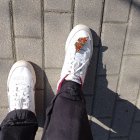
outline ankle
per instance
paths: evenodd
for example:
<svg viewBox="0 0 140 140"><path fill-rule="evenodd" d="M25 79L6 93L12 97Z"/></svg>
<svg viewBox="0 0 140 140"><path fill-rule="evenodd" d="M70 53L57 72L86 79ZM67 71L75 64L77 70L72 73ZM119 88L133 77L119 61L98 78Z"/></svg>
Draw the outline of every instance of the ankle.
<svg viewBox="0 0 140 140"><path fill-rule="evenodd" d="M77 83L81 85L82 85L82 81L80 77L76 75L72 74L70 74L64 79L67 81L72 81Z"/></svg>
<svg viewBox="0 0 140 140"><path fill-rule="evenodd" d="M60 91L61 92L66 91L67 92L71 92L71 90L77 91L79 93L80 92L81 93L82 86L80 86L82 85L78 83L70 80L64 80L61 86ZM76 93L75 92L75 94L76 94Z"/></svg>

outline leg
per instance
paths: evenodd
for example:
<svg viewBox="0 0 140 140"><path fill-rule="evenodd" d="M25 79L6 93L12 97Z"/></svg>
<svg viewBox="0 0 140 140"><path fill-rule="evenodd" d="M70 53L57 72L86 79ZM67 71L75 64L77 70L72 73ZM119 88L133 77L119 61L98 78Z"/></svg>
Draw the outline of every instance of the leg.
<svg viewBox="0 0 140 140"><path fill-rule="evenodd" d="M34 140L35 135L38 127L37 120L35 114L34 94L34 88L36 81L35 73L33 68L30 63L23 61L19 61L13 65L10 71L8 78L7 84L8 94L9 108L9 112L5 119L3 121L0 127L0 140Z"/></svg>
<svg viewBox="0 0 140 140"><path fill-rule="evenodd" d="M53 101L51 106L47 112L47 116L46 123L44 129L44 133L42 139L43 140L48 140L46 139L53 140L63 140L92 140L92 136L88 119L85 106L85 103L82 92L81 91L81 87L79 84L72 81L65 81L62 86L61 90L60 91Z"/></svg>
<svg viewBox="0 0 140 140"><path fill-rule="evenodd" d="M51 106L48 108L47 113L47 117L43 135L42 140L48 140L46 139L53 140L93 140L89 124L86 111L84 98L82 93L81 90L81 86L83 85L87 69L93 50L93 45L92 36L90 30L87 26L82 25L78 25L71 31L66 42L66 47L65 49L66 53L64 63L62 70L60 79L58 82L57 91L58 91L56 96L53 100Z"/></svg>
<svg viewBox="0 0 140 140"><path fill-rule="evenodd" d="M20 109L21 110L16 110L9 112L5 119L3 121L0 127L0 140L34 140L34 139L38 126L36 117L34 113L28 110L24 110Z"/></svg>

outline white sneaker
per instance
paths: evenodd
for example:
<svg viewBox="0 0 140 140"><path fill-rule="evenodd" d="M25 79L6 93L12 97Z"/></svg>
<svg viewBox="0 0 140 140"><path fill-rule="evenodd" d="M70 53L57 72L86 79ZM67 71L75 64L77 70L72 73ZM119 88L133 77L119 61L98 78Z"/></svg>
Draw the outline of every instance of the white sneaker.
<svg viewBox="0 0 140 140"><path fill-rule="evenodd" d="M31 111L35 113L35 104L34 95L35 91L34 89L36 81L36 78L34 70L31 64L28 62L22 60L17 62L16 62L12 67L9 74L7 82L8 97L9 105L9 112L14 110L21 109L26 109Z"/></svg>
<svg viewBox="0 0 140 140"><path fill-rule="evenodd" d="M66 53L64 62L61 74L60 79L58 82L57 87L57 91L59 91L61 87L62 81L63 83L64 79L66 80L70 80L78 83L82 85L83 85L87 69L88 66L93 52L93 42L92 35L90 30L87 26L83 25L78 25L74 27L70 33L67 39L65 47L65 53Z"/></svg>

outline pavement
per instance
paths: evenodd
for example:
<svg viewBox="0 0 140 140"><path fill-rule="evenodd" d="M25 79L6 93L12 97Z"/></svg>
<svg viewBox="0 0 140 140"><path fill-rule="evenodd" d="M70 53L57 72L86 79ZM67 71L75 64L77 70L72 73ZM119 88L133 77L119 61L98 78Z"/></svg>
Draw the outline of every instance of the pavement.
<svg viewBox="0 0 140 140"><path fill-rule="evenodd" d="M90 27L92 31L94 42L94 53L87 74L83 90L87 105L87 110L93 134L94 140L139 140L140 136L140 17L140 0L0 0L0 82L0 123L7 113L8 101L7 102L6 85L7 77L10 69L14 62L23 59L32 62L36 72L37 77L36 92L36 108L37 116L40 128L37 133L36 140L40 140L42 134L42 130L45 118L45 109L56 91L56 85L59 78L64 58L64 48L66 39L72 27L80 23L84 24Z"/></svg>

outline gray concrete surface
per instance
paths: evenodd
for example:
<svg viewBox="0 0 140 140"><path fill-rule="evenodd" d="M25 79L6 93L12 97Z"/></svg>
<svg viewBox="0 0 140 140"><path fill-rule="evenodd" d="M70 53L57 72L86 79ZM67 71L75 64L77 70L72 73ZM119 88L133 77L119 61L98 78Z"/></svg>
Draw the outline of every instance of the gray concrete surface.
<svg viewBox="0 0 140 140"><path fill-rule="evenodd" d="M6 84L8 73L13 63L18 60L23 59L32 62L36 72L37 77L36 92L36 106L37 118L40 126L36 136L36 140L40 140L42 134L45 117L45 109L56 91L56 85L59 78L64 57L65 52L64 49L66 39L72 27L80 23L88 25L92 29L94 44L94 51L88 71L83 89L84 95L87 103L86 107L88 113L94 140L139 140L140 136L140 17L140 0L61 0L0 0L0 123L7 113L8 103L7 101Z"/></svg>

